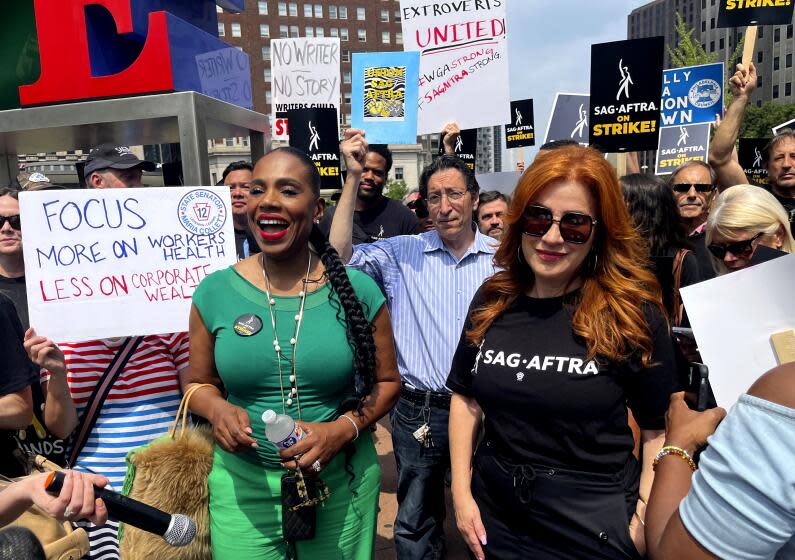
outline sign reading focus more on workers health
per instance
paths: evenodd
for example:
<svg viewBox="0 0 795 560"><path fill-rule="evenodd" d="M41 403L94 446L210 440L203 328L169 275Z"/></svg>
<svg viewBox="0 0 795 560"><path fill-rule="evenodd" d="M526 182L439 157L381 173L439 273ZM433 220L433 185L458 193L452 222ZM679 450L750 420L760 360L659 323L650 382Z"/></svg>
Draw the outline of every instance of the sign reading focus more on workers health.
<svg viewBox="0 0 795 560"><path fill-rule="evenodd" d="M791 23L793 15L793 0L719 0L719 9L717 26L722 28L727 27L742 27L750 25L786 25Z"/></svg>
<svg viewBox="0 0 795 560"><path fill-rule="evenodd" d="M533 99L529 99L518 101L512 101L511 105L512 123L505 125L506 143L506 148L509 149L535 145L535 132L533 106Z"/></svg>
<svg viewBox="0 0 795 560"><path fill-rule="evenodd" d="M663 36L614 42L593 45L591 55L591 113L590 144L606 152L654 150L658 145L664 40Z"/></svg>
<svg viewBox="0 0 795 560"><path fill-rule="evenodd" d="M187 331L192 293L203 278L236 262L236 255L229 189L194 187L144 188L24 192L20 194L20 211L26 228L23 243L28 303L31 323L44 335L58 341L71 342L113 337Z"/></svg>
<svg viewBox="0 0 795 560"><path fill-rule="evenodd" d="M673 126L715 122L716 117L722 114L723 106L723 93L724 67L723 63L702 65L665 70L663 74L661 121L661 126Z"/></svg>
<svg viewBox="0 0 795 560"><path fill-rule="evenodd" d="M768 184L768 174L765 153L765 149L770 140L769 138L740 138L738 144L738 160L740 165L743 169L749 182L756 185L763 186Z"/></svg>
<svg viewBox="0 0 795 560"><path fill-rule="evenodd" d="M287 112L287 117L291 124L290 139L290 146L307 153L316 166L321 177L321 189L339 189L341 185L339 134L336 108L313 108L311 109L292 109Z"/></svg>
<svg viewBox="0 0 795 560"><path fill-rule="evenodd" d="M707 162L710 130L711 125L707 124L683 125L672 127L664 127L660 129L660 136L656 162L656 175L663 175L672 173L680 166L690 161L698 161Z"/></svg>
<svg viewBox="0 0 795 560"><path fill-rule="evenodd" d="M289 127L286 111L293 109L318 108L334 108L339 114L340 104L340 42L338 38L303 38L275 39L271 41L271 50L273 126L273 140L287 140L289 135Z"/></svg>
<svg viewBox="0 0 795 560"><path fill-rule="evenodd" d="M582 145L588 145L589 129L588 120L590 104L589 94L557 93L555 99L548 123L544 143L559 140L573 140Z"/></svg>
<svg viewBox="0 0 795 560"><path fill-rule="evenodd" d="M418 109L418 134L438 133L448 122L455 121L463 128L476 128L510 123L509 102L508 47L506 29L506 0L400 0L404 50L421 52L420 67Z"/></svg>
<svg viewBox="0 0 795 560"><path fill-rule="evenodd" d="M352 64L352 82L351 127L366 130L368 142L375 144L415 144L417 140L417 100L419 67L419 52L391 52L389 53L354 53Z"/></svg>

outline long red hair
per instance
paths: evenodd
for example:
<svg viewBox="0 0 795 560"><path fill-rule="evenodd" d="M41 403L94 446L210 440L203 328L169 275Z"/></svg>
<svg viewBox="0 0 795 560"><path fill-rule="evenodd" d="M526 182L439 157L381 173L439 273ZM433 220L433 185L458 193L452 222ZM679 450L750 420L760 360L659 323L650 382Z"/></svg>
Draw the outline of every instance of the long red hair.
<svg viewBox="0 0 795 560"><path fill-rule="evenodd" d="M644 366L650 366L653 343L643 306L651 304L665 314L659 285L649 266L647 245L637 232L624 202L615 170L597 150L576 146L569 146L540 153L519 180L505 220L506 230L494 260L503 269L484 283L481 289L482 305L472 313L472 327L467 333L468 341L478 346L492 323L512 305L518 296L532 287L533 275L524 260L520 261L518 254L521 249L523 211L546 186L558 181L577 181L591 191L597 203L593 250L598 257L593 273L584 275L584 282L573 318L573 331L585 340L589 359L600 357L621 362L639 350Z"/></svg>

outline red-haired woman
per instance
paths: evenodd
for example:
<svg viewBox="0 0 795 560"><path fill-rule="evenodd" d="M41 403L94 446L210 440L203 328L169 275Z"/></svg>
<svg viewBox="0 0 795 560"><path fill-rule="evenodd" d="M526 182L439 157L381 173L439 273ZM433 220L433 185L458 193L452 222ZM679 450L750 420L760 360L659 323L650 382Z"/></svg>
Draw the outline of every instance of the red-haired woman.
<svg viewBox="0 0 795 560"><path fill-rule="evenodd" d="M635 230L624 203L614 169L595 150L574 146L540 154L519 180L507 218L507 229L494 261L504 269L485 282L473 300L447 384L454 393L449 417L453 496L458 527L477 558L569 558L610 559L639 558L644 551L643 520L653 478L652 462L664 439L664 415L676 383L672 344L657 282L646 266L647 248ZM642 430L642 465L632 456L633 436L627 420L627 404ZM472 457L482 417L485 421L485 437Z"/></svg>

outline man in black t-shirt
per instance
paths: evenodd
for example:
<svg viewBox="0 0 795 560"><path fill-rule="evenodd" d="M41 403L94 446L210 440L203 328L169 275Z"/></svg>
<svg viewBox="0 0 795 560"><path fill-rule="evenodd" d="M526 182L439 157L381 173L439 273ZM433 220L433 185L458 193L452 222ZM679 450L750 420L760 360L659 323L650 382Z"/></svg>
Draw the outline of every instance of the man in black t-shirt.
<svg viewBox="0 0 795 560"><path fill-rule="evenodd" d="M710 146L709 161L717 173L720 190L739 184L750 184L743 169L733 154L734 149L744 114L757 83L757 74L753 63L747 69L738 63L737 71L729 83L733 99L722 121L721 125L717 128ZM768 144L763 153L768 173L768 189L782 205L788 213L791 227L795 220L795 130L785 129L780 131Z"/></svg>
<svg viewBox="0 0 795 560"><path fill-rule="evenodd" d="M222 179L220 184L229 187L232 204L232 212L237 258L241 260L253 254L260 252L259 247L251 234L248 224L247 208L250 186L252 178L253 167L251 163L244 161L236 161L228 165L222 173Z"/></svg>
<svg viewBox="0 0 795 560"><path fill-rule="evenodd" d="M17 190L10 188L1 188L0 193L0 294L4 294L12 301L24 329L28 329L28 312L22 244L22 239L20 213Z"/></svg>
<svg viewBox="0 0 795 560"><path fill-rule="evenodd" d="M419 222L414 213L398 201L390 199L383 195L386 179L392 166L392 153L385 145L370 145L366 158L357 197L354 216L353 244L368 243L400 235L408 235L419 233ZM320 225L321 230L328 237L336 207L331 207L325 213Z"/></svg>
<svg viewBox="0 0 795 560"><path fill-rule="evenodd" d="M19 474L15 468L16 462L11 454L15 446L8 437L10 432L24 428L30 424L33 410L30 385L39 379L29 360L22 345L22 328L16 313L15 307L11 300L0 294L0 466L2 474L9 476L15 476Z"/></svg>

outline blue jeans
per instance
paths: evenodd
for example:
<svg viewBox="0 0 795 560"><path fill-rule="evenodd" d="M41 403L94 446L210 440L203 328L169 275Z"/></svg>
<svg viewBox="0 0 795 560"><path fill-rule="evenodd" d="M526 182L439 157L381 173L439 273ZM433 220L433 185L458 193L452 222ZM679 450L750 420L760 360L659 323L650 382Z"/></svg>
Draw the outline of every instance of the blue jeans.
<svg viewBox="0 0 795 560"><path fill-rule="evenodd" d="M398 511L394 529L394 541L398 560L440 560L444 555L445 476L450 464L448 444L448 429L449 409L415 404L401 397L390 415L392 426L393 447L398 471L398 486L397 491ZM414 438L413 433L425 423L430 426L432 445L426 447Z"/></svg>

